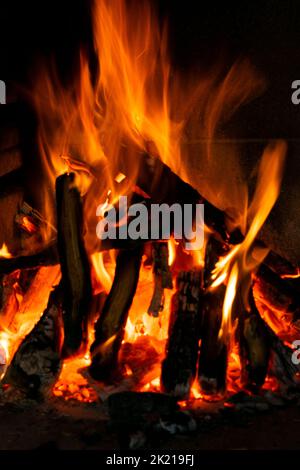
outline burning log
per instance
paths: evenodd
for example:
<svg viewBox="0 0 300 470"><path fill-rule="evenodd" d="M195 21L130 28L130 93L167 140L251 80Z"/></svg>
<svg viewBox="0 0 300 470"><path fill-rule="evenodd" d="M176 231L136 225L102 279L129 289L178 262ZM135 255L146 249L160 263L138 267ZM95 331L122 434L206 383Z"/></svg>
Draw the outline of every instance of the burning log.
<svg viewBox="0 0 300 470"><path fill-rule="evenodd" d="M210 277L213 269L220 256L224 255L226 248L227 247L211 236L206 248L204 275L204 285L206 289L202 306L203 312L201 328L201 341L199 362L198 369L198 379L201 390L207 396L222 394L225 390L226 384L227 354L227 348L223 341L219 336L222 320L222 311L226 287L222 284L214 288L209 288L211 281Z"/></svg>
<svg viewBox="0 0 300 470"><path fill-rule="evenodd" d="M161 379L161 383L163 390L176 396L181 399L187 398L196 374L201 318L202 296L202 291L201 284L202 274L200 270L193 270L195 271L181 272L177 278L177 291L172 298L171 313L169 327L169 334L166 349L166 357L162 364Z"/></svg>
<svg viewBox="0 0 300 470"><path fill-rule="evenodd" d="M276 273L280 276L285 275L295 275L299 274L298 268L296 267L287 260L283 258L283 257L271 250L270 250L264 260L264 264L266 265ZM261 242L256 242L256 245L259 246ZM263 244L260 245L264 246Z"/></svg>
<svg viewBox="0 0 300 470"><path fill-rule="evenodd" d="M219 338L219 334L222 321L222 310L226 288L222 284L210 292L206 292L203 301L203 319L201 327L201 341L199 362L198 371L198 379L200 387L204 395L211 396L222 394L226 387L227 348L223 340Z"/></svg>
<svg viewBox="0 0 300 470"><path fill-rule="evenodd" d="M95 326L95 340L91 347L92 363L89 370L92 377L97 380L107 380L114 374L117 368L118 355L123 338L127 319L129 311L137 286L143 251L140 247L136 249L120 251L117 257L115 273L113 284L109 294L106 300L98 321Z"/></svg>
<svg viewBox="0 0 300 470"><path fill-rule="evenodd" d="M14 273L10 275L3 275L1 281L0 309L1 321L5 318L11 318L12 314L14 314L17 309L18 303L16 295L16 291L15 287L18 281L19 273Z"/></svg>
<svg viewBox="0 0 300 470"><path fill-rule="evenodd" d="M61 366L62 324L62 292L60 286L54 289L50 295L48 304L40 320L24 340L16 352L2 382L7 383L19 388L32 397L46 396L56 381L60 372Z"/></svg>
<svg viewBox="0 0 300 470"><path fill-rule="evenodd" d="M257 391L259 387L264 384L267 373L271 376L275 376L280 384L286 389L299 387L299 380L300 366L292 362L292 349L281 340L266 323L257 310L252 291L250 291L249 297L250 313L246 314L246 319L243 315L242 326L241 355L243 368L242 375L242 379L243 385L245 385L253 391Z"/></svg>
<svg viewBox="0 0 300 470"><path fill-rule="evenodd" d="M10 258L0 258L0 275L5 274L9 274L17 270L20 270L34 268L41 266L52 266L58 264L60 262L56 240L42 250L34 254L17 256ZM145 240L111 240L107 239L102 241L98 252L114 249L122 249L126 250L144 246Z"/></svg>
<svg viewBox="0 0 300 470"><path fill-rule="evenodd" d="M64 327L65 333L63 351L65 357L71 356L76 353L85 348L87 340L88 315L90 310L92 297L92 288L89 261L85 250L83 236L83 224L82 201L78 190L74 185L75 174L71 173L62 175L56 179L57 227L58 249L62 275L62 286L64 293L63 307L64 311Z"/></svg>
<svg viewBox="0 0 300 470"><path fill-rule="evenodd" d="M162 311L164 304L164 288L172 289L172 275L168 263L168 243L153 243L152 247L153 261L154 283L154 289L152 298L148 310L148 314L154 317L158 317L160 311Z"/></svg>
<svg viewBox="0 0 300 470"><path fill-rule="evenodd" d="M248 312L242 305L244 304L240 298L241 311L239 308L239 322L237 331L239 341L241 362L242 364L242 384L250 390L255 391L264 384L268 369L270 354L270 338L266 326L257 309L253 296L252 289L249 294L249 303L250 309Z"/></svg>
<svg viewBox="0 0 300 470"><path fill-rule="evenodd" d="M279 311L286 314L287 316L291 318L291 322L295 322L300 319L300 309L299 292L290 284L288 279L283 279L270 269L266 264L262 264L254 277L254 294L257 299L271 310Z"/></svg>
<svg viewBox="0 0 300 470"><path fill-rule="evenodd" d="M169 206L175 203L184 204L204 204L205 210L205 222L208 227L215 232L219 233L223 240L231 241L229 243L238 243L244 238L238 229L229 235L226 226L226 214L208 201L196 190L177 175L165 164L160 159L145 153L139 155L140 165L140 170L137 178L136 185L141 188L144 192L150 196L153 202L158 203L167 203Z"/></svg>
<svg viewBox="0 0 300 470"><path fill-rule="evenodd" d="M0 258L0 274L9 274L17 270L21 270L33 268L36 268L40 266L50 266L58 264L59 260L56 242L50 245L41 251L35 254L15 257L9 258Z"/></svg>

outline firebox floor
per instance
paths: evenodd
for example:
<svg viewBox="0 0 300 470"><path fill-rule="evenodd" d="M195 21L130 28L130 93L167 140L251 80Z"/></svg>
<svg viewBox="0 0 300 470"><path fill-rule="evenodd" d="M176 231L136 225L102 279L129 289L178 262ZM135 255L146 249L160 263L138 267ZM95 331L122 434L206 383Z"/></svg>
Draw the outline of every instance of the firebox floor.
<svg viewBox="0 0 300 470"><path fill-rule="evenodd" d="M40 404L29 401L24 401L17 403L0 403L0 450L60 449L81 450L92 449L109 450L120 449L121 444L120 437L116 431L110 428L108 416L104 406L96 404L91 405L65 403L60 401L44 404ZM265 449L269 450L278 449L300 449L300 436L299 432L300 416L300 406L295 404L265 412L253 413L220 413L213 404L202 404L190 411L197 423L197 430L190 434L182 435L165 436L154 443L157 448L166 449L217 450L240 449Z"/></svg>

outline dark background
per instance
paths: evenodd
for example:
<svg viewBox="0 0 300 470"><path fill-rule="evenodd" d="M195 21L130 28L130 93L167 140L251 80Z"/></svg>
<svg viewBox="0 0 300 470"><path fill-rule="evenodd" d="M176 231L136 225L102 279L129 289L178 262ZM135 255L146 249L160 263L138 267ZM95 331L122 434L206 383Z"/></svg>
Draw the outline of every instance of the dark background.
<svg viewBox="0 0 300 470"><path fill-rule="evenodd" d="M300 0L221 1L209 0L193 1L153 0L161 19L168 17L172 60L175 66L181 68L193 66L204 68L208 67L222 55L227 55L228 65L241 55L250 57L252 61L267 77L268 87L264 95L247 106L237 118L245 121L245 126L240 126L243 130L243 137L274 137L297 138L300 121L300 108L291 103L291 82L300 78ZM25 84L28 79L32 80L34 72L34 65L40 56L47 57L55 56L63 77L68 77L76 63L79 45L82 44L91 51L92 45L90 22L91 0L79 0L75 1L57 0L39 2L10 0L0 4L0 78L9 82Z"/></svg>

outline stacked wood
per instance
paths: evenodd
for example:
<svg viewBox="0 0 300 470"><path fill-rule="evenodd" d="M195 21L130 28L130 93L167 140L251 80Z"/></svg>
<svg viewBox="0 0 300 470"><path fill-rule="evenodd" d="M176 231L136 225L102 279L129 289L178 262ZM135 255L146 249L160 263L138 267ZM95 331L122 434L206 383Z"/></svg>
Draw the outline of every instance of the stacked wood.
<svg viewBox="0 0 300 470"><path fill-rule="evenodd" d="M203 309L201 329L201 340L199 361L198 368L198 379L201 390L205 396L216 396L221 394L225 391L226 385L227 355L227 346L221 338L219 338L219 334L222 322L222 311L226 288L223 284L210 289L211 279L211 274L218 259L226 253L226 246L211 236L206 247L204 274L204 284L206 291L204 296L202 309Z"/></svg>
<svg viewBox="0 0 300 470"><path fill-rule="evenodd" d="M118 366L118 356L124 333L129 311L137 286L143 251L140 247L134 250L123 250L118 253L113 284L106 300L98 321L95 326L95 340L91 347L92 361L89 371L92 377L97 380L109 380L116 373Z"/></svg>
<svg viewBox="0 0 300 470"><path fill-rule="evenodd" d="M63 304L64 316L64 340L63 353L66 358L84 350L87 345L87 339L88 317L90 311L92 299L92 289L90 267L84 244L83 233L84 224L82 203L79 191L75 185L75 175L72 173L59 176L56 181L57 228L57 235L58 249L61 268L62 278L61 282L64 294Z"/></svg>
<svg viewBox="0 0 300 470"><path fill-rule="evenodd" d="M164 242L160 243L153 243L152 246L153 268L154 280L154 284L153 295L148 310L148 314L154 317L159 317L159 312L163 310L164 304L164 289L172 289L172 275L168 263L169 252L168 251L168 243Z"/></svg>
<svg viewBox="0 0 300 470"><path fill-rule="evenodd" d="M48 304L40 320L33 329L26 337L18 348L6 373L3 382L14 386L22 390L31 397L46 396L51 390L59 375L61 367L62 323L62 291L60 287L56 287L50 295Z"/></svg>
<svg viewBox="0 0 300 470"><path fill-rule="evenodd" d="M196 375L199 343L202 308L202 299L203 295L202 286L202 272L198 269L191 271L178 273L177 281L177 290L172 299L168 339L166 347L166 356L162 364L161 377L161 386L163 390L181 399L188 398L190 390Z"/></svg>

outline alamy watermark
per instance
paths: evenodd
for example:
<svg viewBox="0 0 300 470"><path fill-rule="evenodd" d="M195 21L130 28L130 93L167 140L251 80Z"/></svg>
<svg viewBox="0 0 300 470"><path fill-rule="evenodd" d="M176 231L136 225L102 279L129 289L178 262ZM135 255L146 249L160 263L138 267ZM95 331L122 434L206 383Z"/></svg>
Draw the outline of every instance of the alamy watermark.
<svg viewBox="0 0 300 470"><path fill-rule="evenodd" d="M0 80L0 104L6 104L6 85L4 81L2 80Z"/></svg>
<svg viewBox="0 0 300 470"><path fill-rule="evenodd" d="M295 90L292 92L291 99L292 103L295 105L299 105L300 103L300 80L294 80L291 85L292 90Z"/></svg>
<svg viewBox="0 0 300 470"><path fill-rule="evenodd" d="M184 241L185 250L197 250L202 248L204 241L204 204L182 204L176 203L169 205L165 203L161 204L151 204L147 205L142 203L128 205L128 201L127 196L119 196L118 205L114 206L108 203L102 204L97 207L96 215L101 218L96 227L97 237L102 240L110 239L114 240L118 239L123 240L129 239L134 240L168 240L173 235L174 239Z"/></svg>
<svg viewBox="0 0 300 470"><path fill-rule="evenodd" d="M300 363L300 340L294 340L292 344L292 349L293 347L294 351L292 354L292 363L295 365L299 365Z"/></svg>

